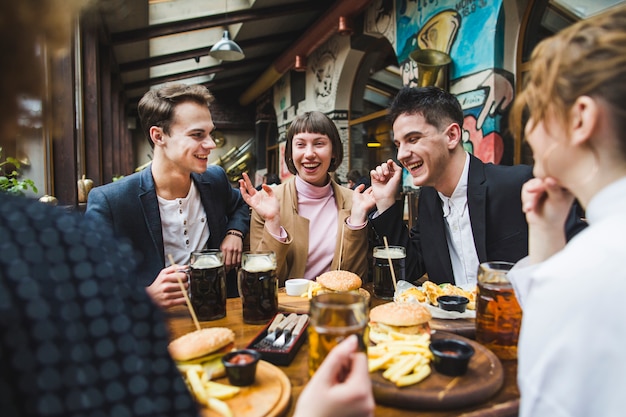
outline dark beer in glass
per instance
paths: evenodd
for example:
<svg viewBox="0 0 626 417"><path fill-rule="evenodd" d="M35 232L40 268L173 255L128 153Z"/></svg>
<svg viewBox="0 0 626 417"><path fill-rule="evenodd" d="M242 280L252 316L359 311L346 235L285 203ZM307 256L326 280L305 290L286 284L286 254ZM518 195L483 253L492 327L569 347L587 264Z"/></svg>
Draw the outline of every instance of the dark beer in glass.
<svg viewBox="0 0 626 417"><path fill-rule="evenodd" d="M379 299L392 300L395 292L391 270L389 264L389 258L391 260L395 275L396 280L405 280L405 269L406 251L404 247L398 246L378 246L373 249L373 259L374 263L373 274L373 286L374 296Z"/></svg>
<svg viewBox="0 0 626 417"><path fill-rule="evenodd" d="M271 251L263 252L243 252L241 267L238 273L238 285L240 296L242 301L243 319L245 323L254 324L260 324L265 323L274 317L278 310L278 281L276 273L276 260L275 253Z"/></svg>
<svg viewBox="0 0 626 417"><path fill-rule="evenodd" d="M190 299L198 320L206 321L211 320L216 320L226 316L226 300L227 296L226 285L226 278L222 255L220 251L212 250L192 253L189 274L190 278L189 287L189 293Z"/></svg>

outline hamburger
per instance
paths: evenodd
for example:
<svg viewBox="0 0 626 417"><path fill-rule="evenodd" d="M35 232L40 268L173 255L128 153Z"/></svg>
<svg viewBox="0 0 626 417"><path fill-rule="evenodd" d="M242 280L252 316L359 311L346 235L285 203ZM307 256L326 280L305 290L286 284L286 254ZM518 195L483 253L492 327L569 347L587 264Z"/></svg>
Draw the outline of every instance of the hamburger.
<svg viewBox="0 0 626 417"><path fill-rule="evenodd" d="M308 298L312 298L314 295L333 292L353 292L362 295L369 301L370 297L369 293L365 290L361 288L362 282L361 278L356 274L349 271L341 270L334 270L323 273L316 278L316 281L311 283L308 290Z"/></svg>
<svg viewBox="0 0 626 417"><path fill-rule="evenodd" d="M369 323L370 330L369 337L372 342L377 343L384 341L390 338L390 333L394 332L411 335L430 334L430 329L429 322L432 316L428 309L423 305L416 303L404 303L390 302L372 308L369 315L370 320Z"/></svg>
<svg viewBox="0 0 626 417"><path fill-rule="evenodd" d="M193 364L200 364L204 367L206 372L210 379L218 378L225 375L224 367L221 361L222 356L232 350L234 346L235 335L233 331L227 328L221 327L215 327L197 330L184 335L170 342L168 349L171 356L178 365Z"/></svg>

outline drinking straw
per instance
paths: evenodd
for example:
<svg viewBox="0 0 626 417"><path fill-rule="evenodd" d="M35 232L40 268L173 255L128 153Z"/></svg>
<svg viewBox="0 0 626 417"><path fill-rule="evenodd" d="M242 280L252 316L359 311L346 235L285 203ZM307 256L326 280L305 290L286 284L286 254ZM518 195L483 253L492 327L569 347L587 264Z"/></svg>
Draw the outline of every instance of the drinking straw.
<svg viewBox="0 0 626 417"><path fill-rule="evenodd" d="M339 255L338 270L341 270L342 254L343 250L344 236L344 223L342 222L341 236L340 249Z"/></svg>
<svg viewBox="0 0 626 417"><path fill-rule="evenodd" d="M396 277L389 249L388 241L386 236L383 236L383 238L387 254L387 257L389 265L393 283L394 288L394 292L397 288Z"/></svg>
<svg viewBox="0 0 626 417"><path fill-rule="evenodd" d="M179 276L177 276L178 283L181 290L185 299L187 305L191 315L194 323L197 330L201 330L201 328L195 312L192 306L189 298L187 294L187 290L185 289L183 284ZM172 265L176 265L175 264L172 254L168 254L168 256L169 260Z"/></svg>

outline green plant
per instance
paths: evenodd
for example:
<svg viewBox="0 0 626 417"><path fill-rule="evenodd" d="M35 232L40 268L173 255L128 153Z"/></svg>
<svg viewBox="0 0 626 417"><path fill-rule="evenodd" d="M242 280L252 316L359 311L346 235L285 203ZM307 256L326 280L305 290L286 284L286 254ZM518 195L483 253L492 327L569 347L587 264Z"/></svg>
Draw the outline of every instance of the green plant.
<svg viewBox="0 0 626 417"><path fill-rule="evenodd" d="M0 146L0 191L16 195L24 195L26 190L31 189L34 193L38 192L37 188L32 180L21 177L19 170L21 166L20 162L16 159L12 157L6 157L4 161L2 159L2 149Z"/></svg>

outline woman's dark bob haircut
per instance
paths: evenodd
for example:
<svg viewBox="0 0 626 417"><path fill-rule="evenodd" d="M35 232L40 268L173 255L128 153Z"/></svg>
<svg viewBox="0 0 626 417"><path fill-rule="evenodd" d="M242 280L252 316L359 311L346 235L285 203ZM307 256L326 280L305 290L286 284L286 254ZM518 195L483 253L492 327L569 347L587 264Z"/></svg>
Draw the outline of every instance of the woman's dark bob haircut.
<svg viewBox="0 0 626 417"><path fill-rule="evenodd" d="M296 134L305 132L308 133L315 133L325 135L330 139L332 146L332 157L328 172L335 172L338 167L342 162L343 158L343 146L336 126L332 120L322 112L316 111L311 111L298 116L292 122L288 130L286 139L285 162L290 173L296 175L297 172L292 159L293 139Z"/></svg>

